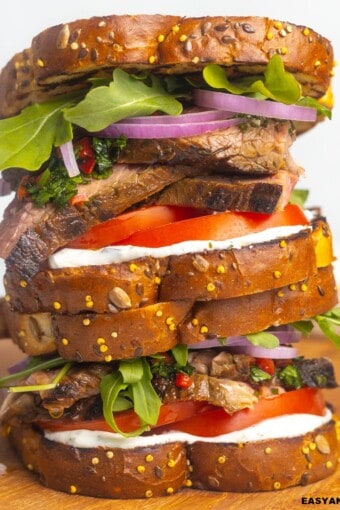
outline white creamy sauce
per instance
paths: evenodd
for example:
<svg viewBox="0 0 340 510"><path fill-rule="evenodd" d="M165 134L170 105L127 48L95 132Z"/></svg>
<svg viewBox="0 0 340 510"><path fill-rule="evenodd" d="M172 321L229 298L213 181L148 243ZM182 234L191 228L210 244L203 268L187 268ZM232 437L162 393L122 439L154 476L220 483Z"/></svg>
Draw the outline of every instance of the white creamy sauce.
<svg viewBox="0 0 340 510"><path fill-rule="evenodd" d="M260 232L222 241L207 240L201 241L187 241L158 248L154 248L125 245L110 246L96 250L64 248L49 257L49 262L50 268L55 269L70 267L79 267L83 266L115 264L129 261L148 256L156 258L162 258L167 256L218 250L240 249L244 247L270 241L284 237L289 237L311 227L298 225L296 226L288 226L276 227Z"/></svg>
<svg viewBox="0 0 340 510"><path fill-rule="evenodd" d="M257 424L241 430L218 436L212 437L202 437L180 432L167 432L159 435L155 434L144 436L125 438L115 433L96 431L82 430L63 431L53 432L45 431L45 437L49 440L79 448L92 448L103 447L122 448L127 449L139 447L145 447L170 443L178 441L185 443L194 443L198 441L217 443L232 443L236 444L250 442L272 439L295 437L305 434L329 422L332 417L331 411L327 409L326 415L321 416L306 414L300 414L284 415L279 417L267 419Z"/></svg>

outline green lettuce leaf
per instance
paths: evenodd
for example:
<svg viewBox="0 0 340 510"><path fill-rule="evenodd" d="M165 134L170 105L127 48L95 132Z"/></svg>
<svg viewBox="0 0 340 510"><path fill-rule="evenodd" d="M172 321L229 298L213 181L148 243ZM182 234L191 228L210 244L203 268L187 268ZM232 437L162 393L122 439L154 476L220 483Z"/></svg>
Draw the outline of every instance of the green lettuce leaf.
<svg viewBox="0 0 340 510"><path fill-rule="evenodd" d="M64 96L55 100L40 104L35 104L26 108L17 116L6 119L0 120L0 170L15 167L33 171L38 170L41 166L50 156L53 146L58 146L72 139L72 126L63 116L63 110L77 101L74 95L72 96Z"/></svg>
<svg viewBox="0 0 340 510"><path fill-rule="evenodd" d="M258 76L248 77L230 82L226 76L225 69L218 65L214 64L210 64L205 67L203 71L203 76L207 84L214 89L223 89L233 94L249 94L254 95L288 104L295 104L301 99L301 87L299 83L292 74L285 71L283 62L280 56L276 54L272 57L268 63L263 76Z"/></svg>
<svg viewBox="0 0 340 510"><path fill-rule="evenodd" d="M116 69L113 73L113 81L107 86L100 86L90 90L84 99L78 105L68 109L65 113L66 120L83 128L90 132L94 132L102 130L111 124L128 117L136 116L149 115L157 111L161 111L167 114L174 115L179 115L182 111L182 104L163 88L159 79L155 77L151 76L152 85L149 86L120 69Z"/></svg>
<svg viewBox="0 0 340 510"><path fill-rule="evenodd" d="M266 332L261 331L263 332L259 332L251 334L245 335L248 340L255 346L259 346L261 347L270 349L279 346L280 343L278 338L273 334Z"/></svg>

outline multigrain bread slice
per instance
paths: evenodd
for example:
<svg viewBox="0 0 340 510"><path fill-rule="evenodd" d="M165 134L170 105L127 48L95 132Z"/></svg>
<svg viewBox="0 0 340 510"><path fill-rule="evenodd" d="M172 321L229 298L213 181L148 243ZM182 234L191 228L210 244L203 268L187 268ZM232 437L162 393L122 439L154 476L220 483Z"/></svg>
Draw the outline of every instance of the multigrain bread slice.
<svg viewBox="0 0 340 510"><path fill-rule="evenodd" d="M242 492L270 491L314 482L327 477L334 473L338 462L337 441L334 422L330 422L308 433L294 437L245 442L241 444L233 443L195 441L191 445L176 441L165 444L152 444L152 439L149 446L134 448L101 447L97 448L77 448L46 439L41 431L28 425L10 427L9 438L26 467L38 475L42 483L53 489L74 494L117 499L146 498L169 495L186 487L219 491Z"/></svg>
<svg viewBox="0 0 340 510"><path fill-rule="evenodd" d="M159 301L227 299L233 297L260 292L299 281L309 277L316 272L318 264L315 253L315 240L311 229L307 228L295 234L268 241L222 250L215 250L156 258L150 256L117 264L74 267L75 268L48 269L39 272L28 282L23 282L16 272L7 271L5 278L6 298L13 310L24 313L51 312L61 314L75 314L83 312L110 313L147 306Z"/></svg>
<svg viewBox="0 0 340 510"><path fill-rule="evenodd" d="M279 53L282 57L286 70L293 73L302 86L303 94L318 98L325 94L329 86L333 63L333 54L330 42L310 28L264 17L240 17L228 16L193 18L160 15L115 15L79 20L51 27L36 36L33 40L30 48L14 56L4 69L0 77L1 102L0 117L13 115L29 104L43 101L58 94L87 86L85 78L92 76L110 74L114 68L119 67L132 72L144 70L167 74L185 74L200 71L207 63L214 62L225 67L230 76L257 74L263 70L273 54Z"/></svg>
<svg viewBox="0 0 340 510"><path fill-rule="evenodd" d="M190 300L161 302L140 308L125 310L114 313L99 313L87 312L70 315L51 312L27 314L12 311L8 305L4 308L7 325L13 341L28 355L39 355L56 351L66 359L77 361L93 361L106 362L116 359L125 359L169 350L179 343L191 345L216 336L224 338L230 336L243 335L309 318L327 311L337 304L337 293L332 266L319 269L317 273L299 282L253 294L228 299L194 302Z"/></svg>

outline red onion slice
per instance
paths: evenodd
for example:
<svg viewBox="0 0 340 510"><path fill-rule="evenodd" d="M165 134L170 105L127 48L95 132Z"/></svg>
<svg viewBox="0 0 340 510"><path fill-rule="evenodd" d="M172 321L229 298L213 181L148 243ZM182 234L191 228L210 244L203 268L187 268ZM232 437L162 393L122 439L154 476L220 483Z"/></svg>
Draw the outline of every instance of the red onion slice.
<svg viewBox="0 0 340 510"><path fill-rule="evenodd" d="M76 160L74 151L72 141L69 141L59 147L62 155L65 166L70 177L72 177L76 176L80 174L80 171Z"/></svg>
<svg viewBox="0 0 340 510"><path fill-rule="evenodd" d="M273 349L269 349L257 346L251 344L247 346L233 346L228 349L233 354L244 354L258 358L284 359L292 359L297 357L298 353L297 349L293 347L283 346L279 346Z"/></svg>
<svg viewBox="0 0 340 510"><path fill-rule="evenodd" d="M130 117L116 123L117 124L176 124L197 123L208 122L227 118L232 116L234 114L226 111L220 110L213 109L215 110L205 110L194 112L188 113L184 113L180 115L156 115L146 116Z"/></svg>
<svg viewBox="0 0 340 510"><path fill-rule="evenodd" d="M176 124L172 123L168 124L162 123L141 123L136 124L125 122L114 123L103 130L96 133L97 136L118 138L120 136L125 136L131 139L146 139L175 138L192 136L227 128L242 122L242 119L234 118L232 119L223 119L201 123L197 122L193 123L180 122Z"/></svg>
<svg viewBox="0 0 340 510"><path fill-rule="evenodd" d="M317 117L317 109L295 105L287 105L283 103L267 100L261 100L244 96L236 95L220 92L216 92L198 89L194 90L194 101L196 105L207 108L214 108L242 114L246 114L264 117L273 118L296 121L315 122Z"/></svg>

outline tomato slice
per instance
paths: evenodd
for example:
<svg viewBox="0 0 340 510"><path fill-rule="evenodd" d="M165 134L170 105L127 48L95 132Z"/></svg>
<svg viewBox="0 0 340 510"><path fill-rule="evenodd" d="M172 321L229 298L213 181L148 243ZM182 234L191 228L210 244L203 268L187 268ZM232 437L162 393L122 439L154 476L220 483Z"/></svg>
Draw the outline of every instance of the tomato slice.
<svg viewBox="0 0 340 510"><path fill-rule="evenodd" d="M204 437L211 437L239 430L269 418L287 414L301 413L314 414L322 416L325 410L325 403L321 390L309 388L290 391L270 398L263 398L251 409L245 409L230 415L225 412L223 408L217 407L204 402L190 401L182 401L165 404L161 406L160 415L154 432L162 432L173 430L185 432ZM81 429L106 431L113 432L102 417L97 419L84 421L62 420L62 419L39 421L38 424L41 428L53 431L63 431ZM140 427L139 419L132 409L115 414L115 419L118 426L123 432L131 432Z"/></svg>
<svg viewBox="0 0 340 510"><path fill-rule="evenodd" d="M227 212L212 214L203 214L203 211L192 208L184 208L169 206L155 206L128 213L95 226L82 236L68 244L68 247L94 249L116 244L150 247L160 247L190 240L223 240L241 236L260 231L273 227L295 225L308 225L309 222L300 207L289 203L284 210L271 214L232 212Z"/></svg>
<svg viewBox="0 0 340 510"><path fill-rule="evenodd" d="M84 234L78 238L70 242L67 246L71 248L88 249L96 249L117 243L137 232L176 222L204 214L203 210L186 207L168 206L152 206L123 214L117 217L94 226Z"/></svg>
<svg viewBox="0 0 340 510"><path fill-rule="evenodd" d="M323 396L320 390L312 388L305 388L286 392L271 398L264 398L259 400L252 409L247 408L230 415L225 412L223 408L216 408L207 410L203 413L199 413L195 416L169 426L165 426L161 428L162 432L168 430L173 430L185 432L195 435L206 437L212 437L242 429L255 424L265 419L277 417L286 414L304 413L309 414L323 415L325 411L325 404Z"/></svg>

